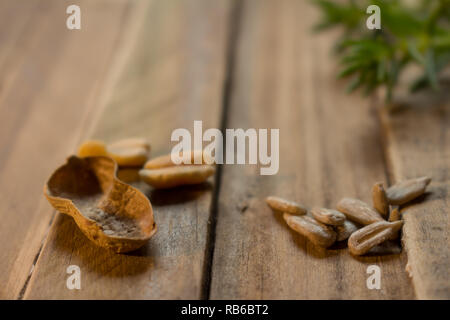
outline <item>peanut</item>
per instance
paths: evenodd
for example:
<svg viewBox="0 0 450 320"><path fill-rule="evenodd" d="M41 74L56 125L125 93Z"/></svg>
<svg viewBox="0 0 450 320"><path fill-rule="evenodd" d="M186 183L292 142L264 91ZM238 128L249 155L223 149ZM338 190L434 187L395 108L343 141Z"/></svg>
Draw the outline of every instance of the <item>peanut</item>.
<svg viewBox="0 0 450 320"><path fill-rule="evenodd" d="M124 139L108 145L107 148L108 155L112 158L117 162L119 166L141 166L147 161L150 148L149 144L145 140L141 138L131 138L127 139Z"/></svg>
<svg viewBox="0 0 450 320"><path fill-rule="evenodd" d="M107 145L101 141L95 140L89 140L85 142L79 147L78 153L78 157L108 156L114 159L119 166L142 166L147 161L150 148L149 144L143 138L130 138L117 141L111 144Z"/></svg>
<svg viewBox="0 0 450 320"><path fill-rule="evenodd" d="M272 196L268 196L265 200L268 205L273 209L279 211L297 215L303 215L307 213L307 209L303 206L295 202L283 199L283 198Z"/></svg>
<svg viewBox="0 0 450 320"><path fill-rule="evenodd" d="M145 163L144 168L147 169L156 169L174 166L178 164L173 163L171 158L171 154L167 154L150 160ZM191 165L197 164L195 162L195 159L200 164L214 164L215 160L206 153L201 150L192 150L190 157ZM184 152L180 152L180 156L182 156ZM182 163L181 165L186 165Z"/></svg>
<svg viewBox="0 0 450 320"><path fill-rule="evenodd" d="M341 241L345 240L349 238L351 234L358 230L358 226L354 223L351 221L346 219L342 225L335 226L334 228L337 234L337 238L336 241Z"/></svg>
<svg viewBox="0 0 450 320"><path fill-rule="evenodd" d="M308 216L302 215L304 216L292 215L288 213L284 213L283 216L284 219L290 228L301 234L307 238L313 243L318 246L323 247L329 247L335 242L336 238L336 233L332 228L325 225Z"/></svg>
<svg viewBox="0 0 450 320"><path fill-rule="evenodd" d="M399 231L403 224L403 221L389 222L383 221L379 221L366 226L359 230L355 232L349 237L348 241L348 245L350 252L354 255L362 255L366 253L371 249L376 246L382 243L395 237L395 234Z"/></svg>
<svg viewBox="0 0 450 320"><path fill-rule="evenodd" d="M123 148L125 149L130 148L140 148L145 149L148 153L150 150L150 146L148 142L144 138L140 138L134 137L136 138L130 138L122 139L108 145L108 149L112 149Z"/></svg>
<svg viewBox="0 0 450 320"><path fill-rule="evenodd" d="M334 226L338 225L342 225L346 219L345 215L342 213L336 210L323 208L318 208L316 207L310 210L312 215L316 220L325 224Z"/></svg>
<svg viewBox="0 0 450 320"><path fill-rule="evenodd" d="M431 181L431 178L425 176L418 178L412 179L400 182L388 188L386 192L387 197L390 204L399 205L405 204L410 201L423 194L426 188Z"/></svg>
<svg viewBox="0 0 450 320"><path fill-rule="evenodd" d="M84 158L84 157L101 156L107 156L106 146L102 141L94 140L88 140L81 144L78 150L78 156Z"/></svg>
<svg viewBox="0 0 450 320"><path fill-rule="evenodd" d="M389 204L387 199L385 190L382 182L379 182L375 183L372 189L372 199L374 208L385 218L387 218L389 214Z"/></svg>
<svg viewBox="0 0 450 320"><path fill-rule="evenodd" d="M364 225L368 225L378 221L382 221L383 219L377 211L372 208L364 202L357 199L349 198L341 199L337 205L338 210L345 214L348 219L353 221Z"/></svg>
<svg viewBox="0 0 450 320"><path fill-rule="evenodd" d="M138 168L122 168L117 171L117 178L123 182L130 184L134 182L140 181L139 170Z"/></svg>
<svg viewBox="0 0 450 320"><path fill-rule="evenodd" d="M176 166L157 169L143 169L138 172L142 180L155 188L163 189L164 188L170 188L183 185L189 185L202 183L206 181L209 176L213 175L215 171L215 167L211 165L186 165L182 166Z"/></svg>

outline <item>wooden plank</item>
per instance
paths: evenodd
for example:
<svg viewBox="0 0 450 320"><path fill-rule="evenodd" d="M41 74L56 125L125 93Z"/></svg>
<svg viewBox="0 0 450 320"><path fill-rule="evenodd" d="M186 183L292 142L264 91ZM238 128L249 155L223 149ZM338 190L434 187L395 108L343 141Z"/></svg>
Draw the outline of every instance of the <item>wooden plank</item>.
<svg viewBox="0 0 450 320"><path fill-rule="evenodd" d="M381 118L385 131L386 151L391 178L393 182L424 175L430 176L433 180L428 189L427 194L402 210L405 223L403 230L403 242L408 255L408 262L417 298L422 299L450 299L450 279L449 275L450 265L449 232L450 224L447 210L450 206L450 114L450 86L448 81L443 83L442 93L438 94L434 92L426 92L412 96L399 98L396 108L391 109L385 108L381 109Z"/></svg>
<svg viewBox="0 0 450 320"><path fill-rule="evenodd" d="M112 88L104 110L89 136L109 141L130 136L144 136L151 142L153 156L169 152L172 146L170 139L172 130L179 127L191 129L195 120L203 120L204 128L220 126L222 91L225 73L228 21L231 1L202 1L151 1L143 11L142 22L130 55L117 82ZM25 296L29 299L57 298L86 299L195 299L202 298L205 293L203 272L208 256L208 231L213 183L200 186L163 191L155 191L138 184L151 199L159 232L140 251L127 254L116 254L95 246L84 237L70 218L60 215L56 218L37 264ZM78 265L81 270L81 290L68 290L66 286L66 268L70 265Z"/></svg>
<svg viewBox="0 0 450 320"><path fill-rule="evenodd" d="M311 206L334 207L343 196L356 197L369 202L373 182L385 180L384 163L376 114L370 110L368 101L357 95L345 95L345 85L336 81L337 67L329 52L336 34L311 35L311 28L317 17L316 9L307 1L270 1L254 0L244 2L238 45L232 73L232 95L228 113L227 128L280 128L280 170L276 176L261 176L257 166L224 166L220 191L210 297L216 299L394 299L413 298L413 291L405 271L405 253L396 253L395 246L390 254L353 258L346 248L318 249L299 235L289 230L280 216L272 212L263 201L267 195L278 195ZM369 290L366 285L368 266L376 264L381 268L381 290Z"/></svg>
<svg viewBox="0 0 450 320"><path fill-rule="evenodd" d="M19 297L24 286L54 214L42 196L42 187L47 177L73 147L85 120L86 113L92 108L100 81L109 70L108 65L113 57L121 38L121 31L129 1L97 1L95 5L87 1L79 2L83 9L82 30L70 31L65 27L66 7L72 2L55 0L47 1L9 1L3 1L0 13L0 149L0 178L2 182L0 189L0 241L2 245L0 252L0 299L11 299Z"/></svg>

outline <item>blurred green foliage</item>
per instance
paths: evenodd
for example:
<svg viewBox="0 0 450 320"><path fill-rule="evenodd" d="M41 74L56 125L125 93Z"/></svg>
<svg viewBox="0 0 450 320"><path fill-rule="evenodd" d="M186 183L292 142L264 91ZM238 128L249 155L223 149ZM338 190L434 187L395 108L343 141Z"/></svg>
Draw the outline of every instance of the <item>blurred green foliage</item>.
<svg viewBox="0 0 450 320"><path fill-rule="evenodd" d="M341 71L339 76L352 78L348 88L349 93L361 87L366 94L372 93L378 87L386 87L386 99L390 100L400 74L408 64L415 63L423 69L423 75L411 82L410 87L411 91L415 91L428 87L439 90L438 74L450 63L450 0L429 0L413 1L416 5L411 5L412 1L404 0L343 0L339 1L327 0L311 0L321 9L322 15L321 21L315 26L315 30L322 30L340 26L344 31L342 36L337 42L335 48L340 58ZM373 4L379 6L381 13L381 29L375 30L369 30L366 26L366 21L370 15L366 13L367 7Z"/></svg>

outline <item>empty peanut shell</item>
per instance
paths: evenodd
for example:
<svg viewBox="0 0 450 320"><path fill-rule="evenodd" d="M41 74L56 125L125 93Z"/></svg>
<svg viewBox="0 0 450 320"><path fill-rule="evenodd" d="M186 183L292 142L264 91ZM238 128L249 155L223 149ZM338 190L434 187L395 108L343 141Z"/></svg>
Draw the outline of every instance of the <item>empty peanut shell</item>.
<svg viewBox="0 0 450 320"><path fill-rule="evenodd" d="M82 158L71 156L67 162L53 173L46 184L44 190L44 194L53 207L59 211L72 217L82 232L96 245L110 249L116 252L126 252L135 250L145 244L156 231L156 225L154 221L152 207L148 198L137 189L116 179L117 165L110 157L90 157Z"/></svg>

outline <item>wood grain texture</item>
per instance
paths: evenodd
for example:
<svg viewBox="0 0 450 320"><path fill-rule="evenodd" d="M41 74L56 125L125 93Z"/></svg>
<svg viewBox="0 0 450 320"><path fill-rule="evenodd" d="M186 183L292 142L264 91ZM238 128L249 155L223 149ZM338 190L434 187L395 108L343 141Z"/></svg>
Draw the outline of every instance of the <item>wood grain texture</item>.
<svg viewBox="0 0 450 320"><path fill-rule="evenodd" d="M401 210L405 222L403 230L403 243L408 255L408 261L417 298L422 299L450 299L450 259L449 238L450 222L449 218L450 196L450 84L448 80L443 83L442 93L438 94L434 92L427 92L417 95L400 98L391 109L381 108L381 119L385 129L386 151L392 183L406 179L426 175L433 179L427 189L427 193Z"/></svg>
<svg viewBox="0 0 450 320"><path fill-rule="evenodd" d="M450 141L450 105L448 79L441 95L427 93L404 100L393 109L376 110L370 107L381 103L345 93L345 84L335 80L338 70L330 50L337 33L311 34L311 27L317 19L317 11L308 1L290 0L166 0L77 0L82 9L82 30L70 31L65 28L66 7L74 2L67 0L0 0L0 181L0 299L196 299L201 298L224 299L450 299L448 230ZM54 168L60 165L84 138L98 138L109 142L126 137L144 136L151 142L153 157L169 152L172 146L170 136L174 128L192 128L194 120L202 120L204 129L220 126L223 113L226 128L280 128L280 170L276 176L261 176L257 166L225 165L222 171L218 211L216 216L217 179L200 186L157 191L139 182L133 183L152 200L158 231L145 247L129 254L115 254L95 246L80 232L71 218L55 213L42 195L43 184ZM281 196L309 206L334 207L343 196L354 197L370 202L372 184L377 181L394 182L421 175L433 177L428 193L402 210L405 223L402 240L405 250L400 253L397 242L378 248L381 255L353 258L343 244L322 251L287 227L281 216L269 209L263 199L269 195ZM381 290L367 290L366 283L368 265L380 265L382 274ZM82 290L67 290L68 265L80 265ZM405 271L407 259L413 275L414 288ZM232 10L237 2L240 14L233 18ZM230 71L227 64L229 52L232 56Z"/></svg>
<svg viewBox="0 0 450 320"><path fill-rule="evenodd" d="M108 64L113 57L121 36L121 27L127 17L126 13L129 1L82 1L78 1L84 9L82 31L68 31L65 25L66 7L73 2L56 0L46 1L20 1L9 0L1 2L0 19L0 178L0 241L2 245L0 252L0 299L14 299L20 295L54 214L42 196L42 190L45 179L74 147L81 128L85 122L85 114L91 108L99 85L108 70Z"/></svg>
<svg viewBox="0 0 450 320"><path fill-rule="evenodd" d="M98 121L85 135L110 142L121 138L140 136L147 138L152 146L152 154L156 156L170 151L173 144L169 141L174 128L192 128L194 120L203 120L203 128L220 127L222 93L225 72L228 23L231 1L157 1L146 1L138 32L130 53L115 85L104 95L108 97ZM84 237L70 218L60 215L54 221L25 295L27 299L59 298L82 299L198 299L204 296L204 269L211 204L214 185L212 179L209 183L194 187L180 188L164 191L153 191L141 184L136 184L151 200L158 229L157 233L146 246L136 252L125 254L116 254L95 246ZM81 269L82 289L70 291L66 287L66 268L70 265L78 265Z"/></svg>
<svg viewBox="0 0 450 320"><path fill-rule="evenodd" d="M320 206L333 208L342 197L348 196L370 201L372 183L385 179L384 165L376 114L370 110L368 101L356 95L346 96L344 84L336 82L337 69L329 50L336 34L315 35L310 32L316 17L316 10L306 1L269 1L253 0L244 3L232 81L231 100L228 112L227 128L280 128L280 170L276 176L260 176L258 166L224 166L220 194L213 262L210 298L215 299L402 299L414 297L410 282L404 271L405 253L398 254L398 246L382 249L385 254L357 258L351 257L347 249L338 247L327 250L317 249L303 237L288 229L281 216L271 211L264 201L265 197L271 195L284 197L308 206ZM368 290L366 286L367 267L374 264L380 266L382 274L381 290Z"/></svg>

